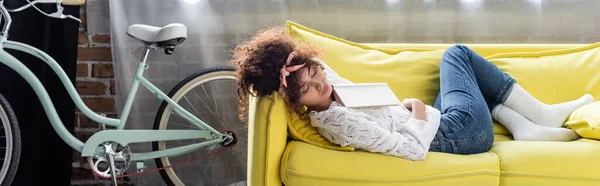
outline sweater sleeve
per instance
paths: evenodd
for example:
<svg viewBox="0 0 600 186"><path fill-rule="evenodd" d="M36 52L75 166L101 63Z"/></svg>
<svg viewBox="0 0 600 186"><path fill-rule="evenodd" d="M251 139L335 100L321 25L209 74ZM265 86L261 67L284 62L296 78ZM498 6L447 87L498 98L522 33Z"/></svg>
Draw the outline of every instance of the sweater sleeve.
<svg viewBox="0 0 600 186"><path fill-rule="evenodd" d="M320 62L320 64L324 66L323 72L324 72L329 83L334 84L353 84L353 82L339 76L339 74L338 74L324 62L321 59L317 58L313 58L313 60Z"/></svg>
<svg viewBox="0 0 600 186"><path fill-rule="evenodd" d="M436 134L440 124L441 114L438 110L430 106L426 106L426 117L427 121L419 120L415 119L411 117L405 125L409 128L412 128L412 130L417 131L418 136L421 136L421 138L417 138L420 142L422 144L428 149Z"/></svg>
<svg viewBox="0 0 600 186"><path fill-rule="evenodd" d="M371 152L375 152L399 157L410 160L424 160L427 154L429 146L422 143L415 134L419 132L413 130L409 127L404 127L396 131L391 132L377 125L371 116L360 112L353 112L349 109L344 107L338 107L322 114L318 114L311 118L313 123L318 123L320 133L326 138L332 142L344 146L351 146Z"/></svg>

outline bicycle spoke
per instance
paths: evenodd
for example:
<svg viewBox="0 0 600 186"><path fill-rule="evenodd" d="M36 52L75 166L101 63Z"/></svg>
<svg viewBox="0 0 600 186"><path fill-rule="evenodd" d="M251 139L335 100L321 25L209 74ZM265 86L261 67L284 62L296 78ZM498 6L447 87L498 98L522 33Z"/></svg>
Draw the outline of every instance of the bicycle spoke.
<svg viewBox="0 0 600 186"><path fill-rule="evenodd" d="M183 97L187 102L193 109L198 115L199 117L200 115L198 111L194 106L189 100L186 96Z"/></svg>
<svg viewBox="0 0 600 186"><path fill-rule="evenodd" d="M202 176L203 176L205 177L201 180L206 180L204 181L208 180L209 176L208 173L209 175L210 170L208 169L201 168L200 170L202 174Z"/></svg>
<svg viewBox="0 0 600 186"><path fill-rule="evenodd" d="M209 108L208 104L206 104L206 103L194 90L194 92L198 97L200 100L215 117L217 117L217 122L224 128L222 129L227 129L223 123L221 123L221 122L217 116L216 115L214 111L211 111L213 110Z"/></svg>
<svg viewBox="0 0 600 186"><path fill-rule="evenodd" d="M173 124L185 127L192 129L195 129L189 125L186 125L172 122L168 122L169 124Z"/></svg>
<svg viewBox="0 0 600 186"><path fill-rule="evenodd" d="M204 95L208 95L208 94L204 86L205 85L201 85L202 88L204 92ZM196 95L198 95L197 93ZM194 90L194 92L195 92L195 91ZM214 106L214 105L213 104L213 106ZM215 105L215 107L216 107L216 106Z"/></svg>
<svg viewBox="0 0 600 186"><path fill-rule="evenodd" d="M241 163L247 163L243 160L242 159L240 156L236 156L238 160L240 160ZM238 154L242 154L234 148L231 148Z"/></svg>
<svg viewBox="0 0 600 186"><path fill-rule="evenodd" d="M174 112L172 112L172 116L173 115L177 116L185 120L187 120L186 117L183 116ZM201 115L197 116L201 119L199 120L204 120L202 116ZM188 128L195 129L197 128L191 127L193 125L189 125ZM184 124L179 124L182 125Z"/></svg>
<svg viewBox="0 0 600 186"><path fill-rule="evenodd" d="M184 117L184 116L174 112L175 111L172 111L172 115L176 115L176 116L181 118L185 120L187 119ZM203 117L201 116L199 116L202 121L203 119Z"/></svg>
<svg viewBox="0 0 600 186"><path fill-rule="evenodd" d="M198 117L200 117L201 120L206 121L199 113L198 111L189 100L186 96L184 96L184 100L185 98L186 100L191 107L193 108L196 113L197 113ZM200 100L203 102L205 101ZM210 112L210 109L209 110Z"/></svg>
<svg viewBox="0 0 600 186"><path fill-rule="evenodd" d="M232 153L229 153L227 154L228 158L226 160L226 165L224 169L223 169L225 173L225 176L223 180L225 181L226 184L227 182L227 175L229 171L227 171L228 166L230 161L229 162L229 158L231 154Z"/></svg>
<svg viewBox="0 0 600 186"><path fill-rule="evenodd" d="M199 95L196 91L193 91L194 93L205 105L217 119L219 119L218 115L209 108L211 107L207 104L206 103ZM205 88L204 89L204 85L201 85L202 88L204 92L204 95L208 95L208 94ZM212 106L216 108L216 106L214 105ZM211 101L210 103L212 103ZM214 95L213 96L214 98Z"/></svg>
<svg viewBox="0 0 600 186"><path fill-rule="evenodd" d="M247 126L237 129L231 131L235 132L241 130L246 129L249 127Z"/></svg>
<svg viewBox="0 0 600 186"><path fill-rule="evenodd" d="M212 94L215 110L219 111L217 110L219 110L218 108L217 99L215 97L215 90L213 84L210 84L210 88L213 94ZM217 112L217 116L220 116L218 115L219 113Z"/></svg>
<svg viewBox="0 0 600 186"><path fill-rule="evenodd" d="M212 108L211 110L208 104L206 104L206 103L199 95L196 91L192 91L198 98L206 107L217 119L217 121L221 122L220 121L220 120L218 116L212 111ZM223 124L222 126L225 128L225 127ZM205 93L206 95L206 90Z"/></svg>
<svg viewBox="0 0 600 186"><path fill-rule="evenodd" d="M213 160L210 166L208 167L211 167L211 169L212 170L213 165L214 165L214 163L217 158L217 156L213 156ZM210 171L209 170L209 175L213 173L211 172L213 171Z"/></svg>

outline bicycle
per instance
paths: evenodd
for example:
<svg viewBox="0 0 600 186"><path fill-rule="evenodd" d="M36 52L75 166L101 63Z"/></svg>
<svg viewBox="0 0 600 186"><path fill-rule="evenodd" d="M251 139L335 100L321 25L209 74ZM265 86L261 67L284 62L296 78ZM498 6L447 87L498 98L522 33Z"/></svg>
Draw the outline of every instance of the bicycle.
<svg viewBox="0 0 600 186"><path fill-rule="evenodd" d="M137 24L130 26L127 31L128 35L143 42L145 47L122 112L119 119L110 118L92 111L84 103L62 68L49 55L38 49L23 43L7 40L7 35L11 22L9 12L16 12L32 7L52 18L80 20L72 16L62 14L62 5L80 5L84 0L31 1L27 0L28 4L16 9L7 10L0 0L0 10L4 23L0 36L0 62L14 70L30 84L41 102L47 116L56 132L64 142L79 152L88 162L92 171L101 178L112 178L112 182L117 186L117 178L145 173L145 161L154 160L158 168L152 171L159 171L166 185L185 185L183 177L188 175L191 171L185 170L173 170L176 166L194 161L199 158L188 159L177 164L171 162L176 158L188 158L192 152L203 154L200 158L209 155L213 158L210 167L201 167L202 175L191 175L193 180L199 176L210 177L211 171L225 170L225 178L203 179L201 184L212 185L243 184L246 180L247 144L248 127L237 118L237 97L234 68L226 66L202 70L182 80L167 94L163 92L144 77L144 72L148 67L146 61L151 50L163 51L170 56L178 44L182 43L187 38L187 28L182 24L177 23L159 27ZM90 119L101 124L103 130L94 134L84 143L69 133L58 116L51 99L39 79L20 61L8 53L3 49L10 49L25 52L42 60L57 74L77 108ZM4 160L0 174L1 185L10 185L18 167L20 152L20 132L17 119L7 100L0 94L0 119L3 127L0 131L4 133ZM128 130L124 128L140 84L162 101L155 117L153 130ZM152 152L133 153L129 147L131 143L152 142ZM48 14L35 7L36 3L56 3L57 12ZM132 174L125 173L133 161L137 164L137 172ZM231 113L218 112L219 107L235 111ZM212 166L218 159L217 166L226 165L216 169ZM114 127L111 131L106 129L106 125ZM197 109L203 105L208 109ZM213 156L218 153L225 156ZM198 90L205 93L198 95ZM213 99L206 102L212 95ZM195 170L199 168L190 167Z"/></svg>

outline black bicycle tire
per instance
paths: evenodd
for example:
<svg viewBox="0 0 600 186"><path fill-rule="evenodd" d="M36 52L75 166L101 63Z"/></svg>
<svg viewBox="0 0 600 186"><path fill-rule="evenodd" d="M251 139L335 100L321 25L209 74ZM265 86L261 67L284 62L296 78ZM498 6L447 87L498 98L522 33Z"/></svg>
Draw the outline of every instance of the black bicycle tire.
<svg viewBox="0 0 600 186"><path fill-rule="evenodd" d="M11 158L9 165L8 171L4 179L1 184L3 186L8 186L12 185L12 182L16 174L20 160L21 150L21 141L20 130L17 118L12 108L9 103L1 93L0 96L0 107L2 107L6 114L10 125L13 138L13 146Z"/></svg>

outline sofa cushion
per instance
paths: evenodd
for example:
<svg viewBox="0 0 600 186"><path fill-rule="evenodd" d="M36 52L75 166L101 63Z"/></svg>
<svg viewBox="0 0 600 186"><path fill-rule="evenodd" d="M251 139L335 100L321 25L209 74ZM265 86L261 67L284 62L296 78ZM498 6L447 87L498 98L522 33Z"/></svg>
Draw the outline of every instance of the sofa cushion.
<svg viewBox="0 0 600 186"><path fill-rule="evenodd" d="M592 103L587 104L577 109L571 113L565 124L566 127L571 129L575 131L580 136L585 138L596 139L600 139L600 100Z"/></svg>
<svg viewBox="0 0 600 186"><path fill-rule="evenodd" d="M588 46L566 49L537 52L506 53L493 55L486 58L517 80L521 86L538 99L548 104L552 104L572 100L580 97L586 93L592 94L596 99L600 97L600 76L598 75L600 67L600 43L596 43Z"/></svg>
<svg viewBox="0 0 600 186"><path fill-rule="evenodd" d="M496 142L490 150L498 155L502 172L501 181L502 185L544 185L542 186L565 185L575 186L578 185L598 185L600 182L600 175L598 175L597 170L600 165L600 142L595 140L585 139L581 139L573 142L538 142L510 141Z"/></svg>
<svg viewBox="0 0 600 186"><path fill-rule="evenodd" d="M288 132L292 139L301 141L317 146L333 150L350 151L355 151L354 147L348 146L342 146L335 144L331 142L320 134L318 130L313 126L307 123L310 121L303 120L296 114L292 111L288 111L288 119L287 123L288 127ZM279 93L275 93L273 94L281 98L281 101L274 103L275 104L285 105Z"/></svg>
<svg viewBox="0 0 600 186"><path fill-rule="evenodd" d="M460 185L464 186L473 185L499 185L499 164L497 156L492 153L484 153L472 155L459 155L444 153L430 152L425 161L411 161L392 156L359 151L351 152L337 151L321 148L299 141L290 141L287 146L282 159L280 176L286 186L327 185L361 186L366 185Z"/></svg>

